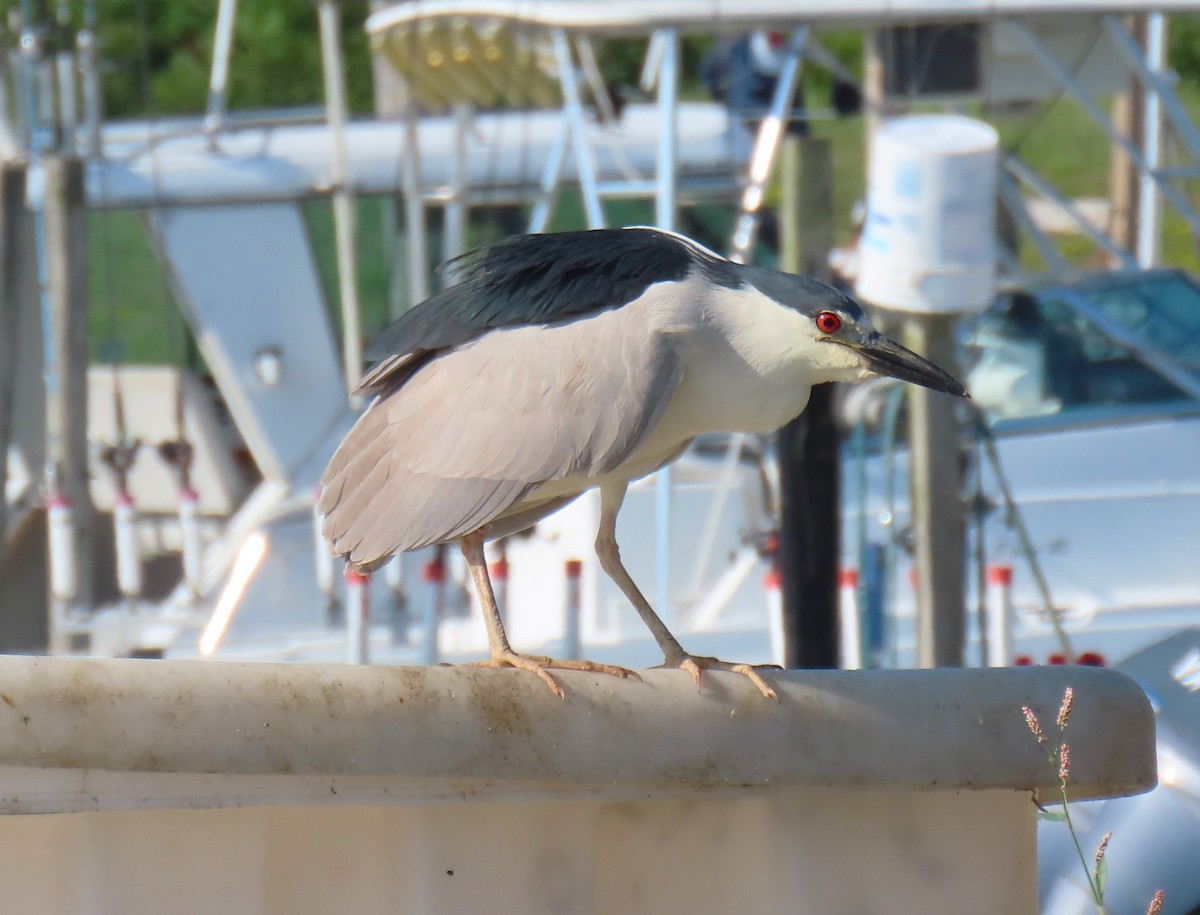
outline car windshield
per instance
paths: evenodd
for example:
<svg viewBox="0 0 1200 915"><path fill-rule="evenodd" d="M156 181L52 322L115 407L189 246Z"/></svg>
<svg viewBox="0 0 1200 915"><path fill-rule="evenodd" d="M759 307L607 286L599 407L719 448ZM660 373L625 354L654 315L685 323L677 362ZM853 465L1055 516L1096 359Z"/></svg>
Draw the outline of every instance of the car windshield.
<svg viewBox="0 0 1200 915"><path fill-rule="evenodd" d="M1145 343L1148 349L1200 376L1200 288L1180 273L1115 276L1074 286L1067 292L1052 289L1044 293L1017 292L1004 297L973 324L966 340L969 387L976 402L996 418L1048 415L1089 408L1178 403L1189 399L1182 391L1096 325L1107 321ZM1069 303L1077 295L1099 315L1095 323Z"/></svg>
<svg viewBox="0 0 1200 915"><path fill-rule="evenodd" d="M1156 350L1169 356L1195 373L1200 373L1200 289L1182 274L1167 274L1147 277L1136 282L1095 291L1087 296L1103 314L1141 336Z"/></svg>

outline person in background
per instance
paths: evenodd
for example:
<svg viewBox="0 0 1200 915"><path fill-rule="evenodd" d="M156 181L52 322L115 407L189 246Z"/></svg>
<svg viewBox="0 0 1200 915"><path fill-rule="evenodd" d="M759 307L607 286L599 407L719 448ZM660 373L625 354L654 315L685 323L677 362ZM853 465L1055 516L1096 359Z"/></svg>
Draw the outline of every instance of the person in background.
<svg viewBox="0 0 1200 915"><path fill-rule="evenodd" d="M701 79L713 99L723 103L753 130L769 108L786 55L787 35L775 32L757 31L751 33L719 39L701 63ZM860 112L862 102L860 90L851 82L835 74L832 87L831 102L839 117L851 116ZM809 125L802 115L805 108L803 86L797 86L787 132L799 136L808 136Z"/></svg>
<svg viewBox="0 0 1200 915"><path fill-rule="evenodd" d="M760 31L719 39L701 63L701 79L713 99L724 104L734 116L743 122L751 133L757 132L760 122L769 110L787 51L788 37L784 33ZM861 95L854 83L835 75L832 90L832 104L839 117L851 116L861 111ZM809 124L804 116L805 102L803 86L797 85L786 129L791 136L809 136ZM761 214L760 239L772 248L777 247L778 229L774 213L768 209Z"/></svg>

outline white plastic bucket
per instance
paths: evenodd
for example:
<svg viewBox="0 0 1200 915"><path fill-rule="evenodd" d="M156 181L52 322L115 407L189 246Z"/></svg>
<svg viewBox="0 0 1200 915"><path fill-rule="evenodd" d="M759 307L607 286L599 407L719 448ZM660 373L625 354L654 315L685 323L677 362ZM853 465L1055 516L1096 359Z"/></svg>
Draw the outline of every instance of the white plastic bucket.
<svg viewBox="0 0 1200 915"><path fill-rule="evenodd" d="M877 131L871 152L867 217L860 248L861 268L855 292L862 298L879 306L906 311L948 313L979 311L991 303L994 294L996 178L998 135L991 126L967 117L931 114L901 117L886 123Z"/></svg>

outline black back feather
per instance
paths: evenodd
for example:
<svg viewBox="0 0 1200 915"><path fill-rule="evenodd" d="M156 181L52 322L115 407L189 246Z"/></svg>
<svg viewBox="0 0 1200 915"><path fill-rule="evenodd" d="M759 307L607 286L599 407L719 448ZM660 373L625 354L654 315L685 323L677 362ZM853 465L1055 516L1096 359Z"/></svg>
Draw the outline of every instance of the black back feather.
<svg viewBox="0 0 1200 915"><path fill-rule="evenodd" d="M724 268L734 266L675 236L652 229L632 228L515 236L471 252L446 264L445 269L459 278L456 283L416 306L384 329L365 355L371 360L434 351L462 344L494 328L556 322L622 306L638 298L650 284L683 279L697 265L719 283L734 282Z"/></svg>

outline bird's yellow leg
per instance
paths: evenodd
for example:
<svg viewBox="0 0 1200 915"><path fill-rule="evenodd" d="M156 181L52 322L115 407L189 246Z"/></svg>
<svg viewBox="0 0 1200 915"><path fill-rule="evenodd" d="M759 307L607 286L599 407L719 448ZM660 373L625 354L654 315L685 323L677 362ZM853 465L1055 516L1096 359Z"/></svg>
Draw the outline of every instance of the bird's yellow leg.
<svg viewBox="0 0 1200 915"><path fill-rule="evenodd" d="M616 536L616 519L626 491L626 484L622 483L601 487L601 517L595 545L595 550L601 566L635 608L664 653L664 661L661 667L682 669L691 674L699 691L703 670L719 670L732 672L747 677L767 699L778 699L777 694L763 679L755 666L742 663L731 663L708 657L692 655L685 651L645 598L622 563Z"/></svg>
<svg viewBox="0 0 1200 915"><path fill-rule="evenodd" d="M490 660L476 663L470 666L509 667L528 671L539 677L560 700L566 696L556 680L547 672L550 668L600 673L618 677L640 679L635 672L622 667L584 660L552 658L519 654L509 644L495 599L485 559L482 535L473 534L462 537L461 546L482 606L492 656Z"/></svg>

